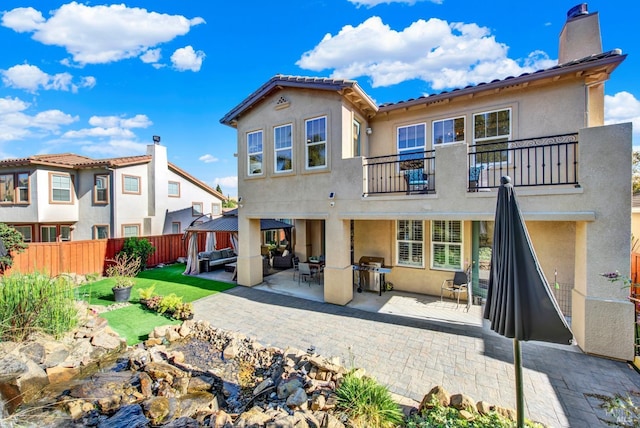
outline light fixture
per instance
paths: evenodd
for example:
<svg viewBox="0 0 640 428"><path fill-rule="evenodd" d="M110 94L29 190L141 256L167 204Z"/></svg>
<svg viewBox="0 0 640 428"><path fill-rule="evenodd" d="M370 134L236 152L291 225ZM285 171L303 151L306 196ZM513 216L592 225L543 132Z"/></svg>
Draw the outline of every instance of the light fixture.
<svg viewBox="0 0 640 428"><path fill-rule="evenodd" d="M328 198L330 199L334 199L335 197L335 192L329 192Z"/></svg>
<svg viewBox="0 0 640 428"><path fill-rule="evenodd" d="M238 203L241 203L243 200L242 196L239 196L238 199Z"/></svg>
<svg viewBox="0 0 640 428"><path fill-rule="evenodd" d="M157 135L154 135L152 138L154 143L157 144L159 144L161 140L161 137Z"/></svg>
<svg viewBox="0 0 640 428"><path fill-rule="evenodd" d="M372 129L371 127L367 127L366 129L366 133L369 135L373 134L372 133Z"/></svg>

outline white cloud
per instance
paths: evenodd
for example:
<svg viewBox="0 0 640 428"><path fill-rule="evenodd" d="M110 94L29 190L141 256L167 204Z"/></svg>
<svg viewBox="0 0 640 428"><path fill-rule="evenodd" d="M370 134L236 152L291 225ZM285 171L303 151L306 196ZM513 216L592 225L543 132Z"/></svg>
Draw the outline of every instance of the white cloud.
<svg viewBox="0 0 640 428"><path fill-rule="evenodd" d="M634 146L640 145L640 101L632 94L625 91L616 93L614 96L605 95L605 124L612 124L628 122L632 122L633 132Z"/></svg>
<svg viewBox="0 0 640 428"><path fill-rule="evenodd" d="M210 163L217 162L219 159L214 156L210 154L206 154L204 155L199 157L199 160L205 163Z"/></svg>
<svg viewBox="0 0 640 428"><path fill-rule="evenodd" d="M93 76L82 77L78 83L73 83L73 76L68 72L51 75L46 73L36 66L25 64L21 64L11 67L6 70L0 70L2 77L2 81L5 86L25 90L34 93L40 89L49 90L55 90L77 92L78 88L85 87L91 88L95 86L96 80Z"/></svg>
<svg viewBox="0 0 640 428"><path fill-rule="evenodd" d="M26 113L31 104L17 98L6 97L0 99L0 141L18 141L30 137L45 137L58 134L62 126L68 125L78 120L78 118L65 113L59 110L46 110L33 115Z"/></svg>
<svg viewBox="0 0 640 428"><path fill-rule="evenodd" d="M217 188L215 187L219 184L222 190L224 195L233 194L235 192L229 192L229 189L234 189L237 191L238 184L238 180L237 176L229 176L227 177L223 177L215 178L214 181L213 188Z"/></svg>
<svg viewBox="0 0 640 428"><path fill-rule="evenodd" d="M380 4L403 3L411 6L420 1L425 1L423 0L347 0L351 3L359 7L363 6L368 8L372 8ZM442 4L443 0L427 0L437 4Z"/></svg>
<svg viewBox="0 0 640 428"><path fill-rule="evenodd" d="M157 49L150 49L143 53L140 57L141 60L145 63L156 63L160 60L161 56L161 49L159 48Z"/></svg>
<svg viewBox="0 0 640 428"><path fill-rule="evenodd" d="M98 143L86 141L81 144L81 152L91 157L113 157L132 156L145 154L147 144L141 143L128 139L111 139L113 140Z"/></svg>
<svg viewBox="0 0 640 428"><path fill-rule="evenodd" d="M153 124L146 115L139 114L131 118L115 116L92 116L89 120L89 124L93 127L68 131L61 137L71 139L94 138L108 138L112 139L117 138L127 140L127 141L135 137L135 135L130 128L147 128Z"/></svg>
<svg viewBox="0 0 640 428"><path fill-rule="evenodd" d="M357 26L344 26L336 35L326 34L317 46L304 54L296 63L301 68L317 71L333 69L332 78L356 78L362 76L370 76L373 87L388 86L412 79L419 79L428 83L436 90L465 86L508 76L515 76L557 64L542 52L536 51L523 60L515 60L507 57L508 46L497 42L488 29L475 24L451 23L439 19L419 20L400 31L393 30L378 17L374 16Z"/></svg>
<svg viewBox="0 0 640 428"><path fill-rule="evenodd" d="M201 17L188 19L183 16L162 14L120 4L89 6L74 2L70 2L53 11L49 20L45 19L40 12L32 8L16 8L3 14L1 24L18 32L33 32L33 39L47 45L62 46L72 56L74 61L80 65L106 63L144 55L149 49L189 32L191 27L206 22Z"/></svg>
<svg viewBox="0 0 640 428"><path fill-rule="evenodd" d="M190 70L197 73L200 69L205 56L204 52L200 51L194 51L193 46L186 46L186 47L177 49L171 56L171 61L174 68L180 71L185 71Z"/></svg>

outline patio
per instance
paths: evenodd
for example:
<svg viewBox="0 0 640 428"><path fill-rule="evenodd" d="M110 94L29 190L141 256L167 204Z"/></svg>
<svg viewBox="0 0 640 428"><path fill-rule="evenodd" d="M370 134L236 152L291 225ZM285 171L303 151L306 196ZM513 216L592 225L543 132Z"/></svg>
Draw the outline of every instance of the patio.
<svg viewBox="0 0 640 428"><path fill-rule="evenodd" d="M441 301L439 297L396 291L383 292L381 296L373 292L355 292L355 285L353 300L345 306L373 313L387 314L463 326L483 326L482 307L474 304L467 313L465 304L457 305L454 299L445 299ZM323 285L313 281L309 283L303 281L299 283L297 278L293 280L293 269L277 270L271 269L272 273L264 278L263 283L252 288L256 289L318 302L323 302ZM223 268L212 271L200 273L199 276L230 283L236 283L232 280L233 272L226 272Z"/></svg>

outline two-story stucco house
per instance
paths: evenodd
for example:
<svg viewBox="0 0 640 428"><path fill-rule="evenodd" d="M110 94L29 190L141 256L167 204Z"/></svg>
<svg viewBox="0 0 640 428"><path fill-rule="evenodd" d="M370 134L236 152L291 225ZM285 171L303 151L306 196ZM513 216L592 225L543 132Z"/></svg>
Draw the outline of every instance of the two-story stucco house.
<svg viewBox="0 0 640 428"><path fill-rule="evenodd" d="M23 234L26 242L46 242L157 235L179 233L204 214L220 215L222 211L222 202L226 197L167 160L167 148L159 144L147 145L147 155L102 159L94 159L73 154L50 154L36 155L25 158L0 160L0 221L11 225Z"/></svg>
<svg viewBox="0 0 640 428"><path fill-rule="evenodd" d="M482 274L480 254L490 248L497 193L501 176L511 176L541 266L550 283L569 284L571 325L578 344L585 352L627 360L634 356L634 309L624 289L599 275L612 270L630 271L631 124L604 126L604 84L625 58L619 49L603 52L597 12L569 15L559 37L559 64L551 68L401 102L376 105L356 81L276 75L221 118L222 123L237 129L239 187L239 234L238 283L249 287L263 282L259 218L289 218L295 221L293 249L301 260L324 254L324 301L344 305L354 298L354 275L352 267L363 256L380 257L392 271L385 276L397 290L440 296L442 282L471 263L475 289Z"/></svg>

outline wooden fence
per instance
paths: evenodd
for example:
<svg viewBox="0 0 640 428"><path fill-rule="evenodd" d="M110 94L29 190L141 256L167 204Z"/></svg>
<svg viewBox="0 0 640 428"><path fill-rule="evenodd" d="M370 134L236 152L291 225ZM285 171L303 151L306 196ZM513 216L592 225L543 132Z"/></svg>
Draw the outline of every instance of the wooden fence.
<svg viewBox="0 0 640 428"><path fill-rule="evenodd" d="M14 254L12 267L7 273L25 273L42 272L54 276L64 273L74 273L82 275L95 273L103 274L106 267L105 259L111 259L122 249L125 238L113 238L115 239L93 240L47 243L30 243L25 251L19 254ZM187 257L187 240L183 239L184 234L174 234L170 235L150 236L145 237L156 249L147 262L147 266L155 266L162 263L173 263L180 257ZM231 247L231 237L229 233L216 232L216 249ZM206 244L206 234L200 233L198 237L198 245L199 251L203 251Z"/></svg>

